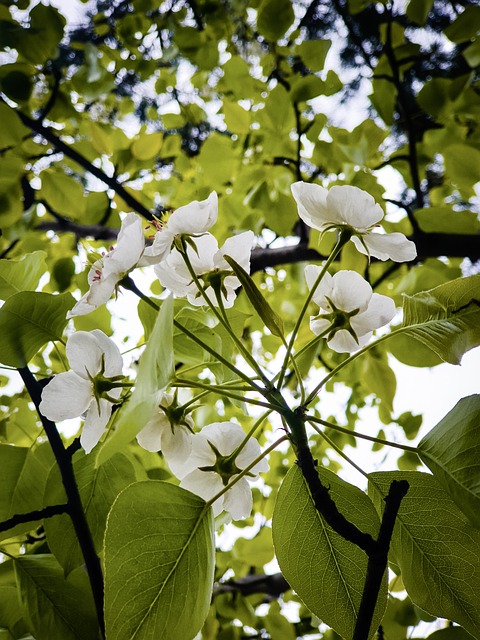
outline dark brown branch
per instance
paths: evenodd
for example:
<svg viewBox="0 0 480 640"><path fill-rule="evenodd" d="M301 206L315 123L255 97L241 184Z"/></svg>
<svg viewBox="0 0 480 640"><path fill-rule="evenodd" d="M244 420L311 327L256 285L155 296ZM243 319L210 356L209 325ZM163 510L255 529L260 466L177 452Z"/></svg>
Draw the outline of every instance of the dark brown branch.
<svg viewBox="0 0 480 640"><path fill-rule="evenodd" d="M352 640L368 640L373 617L379 594L384 574L387 568L388 560L388 555L394 527L399 508L402 500L408 492L409 486L408 482L404 480L397 481L395 480L391 483L388 495L384 499L386 504L382 519L374 553L369 554L365 584Z"/></svg>
<svg viewBox="0 0 480 640"><path fill-rule="evenodd" d="M39 134L54 146L57 151L61 152L66 156L78 164L88 172L99 179L121 197L125 202L129 206L136 212L148 220L152 220L152 213L140 202L121 184L116 179L109 176L100 169L94 165L78 152L62 141L54 131L19 111L12 109L18 116L24 125ZM9 106L3 99L2 103Z"/></svg>
<svg viewBox="0 0 480 640"><path fill-rule="evenodd" d="M278 598L281 594L290 589L290 586L281 572L269 575L259 574L248 575L241 578L228 580L227 582L214 584L213 593L214 596L224 593L239 593L244 596L255 594L264 594L273 598Z"/></svg>
<svg viewBox="0 0 480 640"><path fill-rule="evenodd" d="M33 522L68 512L68 504L48 506L42 509L23 514L17 514L8 519L0 523L0 532L7 531L19 524Z"/></svg>
<svg viewBox="0 0 480 640"><path fill-rule="evenodd" d="M42 385L37 381L27 366L17 369L34 404L48 439L58 466L67 498L67 512L71 519L80 547L83 556L93 595L100 628L103 638L105 634L103 607L104 590L103 585L103 575L99 557L96 552L89 526L85 514L73 469L72 458L66 450L60 435L54 423L43 416L39 409Z"/></svg>

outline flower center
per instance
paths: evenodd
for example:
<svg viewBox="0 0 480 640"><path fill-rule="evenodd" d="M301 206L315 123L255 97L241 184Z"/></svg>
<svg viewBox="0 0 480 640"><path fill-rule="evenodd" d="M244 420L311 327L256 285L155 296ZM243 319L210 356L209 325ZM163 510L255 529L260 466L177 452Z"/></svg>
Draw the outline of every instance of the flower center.
<svg viewBox="0 0 480 640"><path fill-rule="evenodd" d="M235 452L227 456L221 455L215 445L208 440L208 443L215 454L216 460L214 464L209 466L198 467L202 471L211 472L215 472L221 477L223 485L227 485L231 477L239 474L241 470L236 464L235 460L236 456ZM252 475L251 473L246 475Z"/></svg>

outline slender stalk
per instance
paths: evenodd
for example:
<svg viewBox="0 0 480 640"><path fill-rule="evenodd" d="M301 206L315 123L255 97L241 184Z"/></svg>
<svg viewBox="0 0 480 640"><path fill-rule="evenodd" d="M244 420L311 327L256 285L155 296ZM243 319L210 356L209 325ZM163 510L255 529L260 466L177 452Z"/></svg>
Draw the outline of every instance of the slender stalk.
<svg viewBox="0 0 480 640"><path fill-rule="evenodd" d="M410 451L414 453L418 453L417 448L412 446L397 443L376 437L370 436L356 432L346 428L315 417L314 416L306 415L306 420L311 423L316 423L329 428L333 430L357 437L365 440L399 449L406 451ZM316 428L317 433L323 434L324 433Z"/></svg>
<svg viewBox="0 0 480 640"><path fill-rule="evenodd" d="M180 387L197 388L204 389L211 393L215 393L218 395L223 396L250 404L267 408L271 411L275 410L276 407L268 403L243 396L230 392L224 388L215 386L210 384L205 384L195 381L181 380L177 380L172 383L172 387L182 386Z"/></svg>
<svg viewBox="0 0 480 640"><path fill-rule="evenodd" d="M71 519L80 547L84 560L92 591L102 638L105 638L105 630L103 608L104 589L103 582L103 575L100 560L97 554L89 526L86 518L74 472L71 458L64 446L63 442L55 424L43 416L39 409L41 398L41 387L27 366L17 369L34 404L43 426L51 447L60 472L67 499L67 512Z"/></svg>
<svg viewBox="0 0 480 640"><path fill-rule="evenodd" d="M290 338L284 360L280 372L278 387L281 388L295 340L298 334L300 327L309 305L318 286L332 262L333 262L340 252L345 243L350 239L351 235L352 234L341 231L338 239L330 255L327 259L320 273L306 298Z"/></svg>

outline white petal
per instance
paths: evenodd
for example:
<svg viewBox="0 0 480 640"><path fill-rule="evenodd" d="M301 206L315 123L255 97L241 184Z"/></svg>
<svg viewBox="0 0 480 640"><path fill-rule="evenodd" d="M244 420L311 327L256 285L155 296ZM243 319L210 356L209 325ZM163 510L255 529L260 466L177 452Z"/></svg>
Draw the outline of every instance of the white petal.
<svg viewBox="0 0 480 640"><path fill-rule="evenodd" d="M401 233L384 234L374 233L370 233L363 236L363 240L368 250L368 254L360 239L356 237L352 238L358 251L366 255L370 255L380 260L386 260L390 259L397 262L404 262L414 260L417 254L415 243L409 240Z"/></svg>
<svg viewBox="0 0 480 640"><path fill-rule="evenodd" d="M143 231L143 223L141 217L133 213L129 213L122 222L121 228L118 237L116 247L107 254L104 259L104 266L103 273L105 279L114 274L118 281L126 273L135 267L143 252L145 247L145 239Z"/></svg>
<svg viewBox="0 0 480 640"><path fill-rule="evenodd" d="M200 201L194 201L177 209L169 218L166 226L168 230L174 234L188 234L190 235L204 233L216 222L218 215L218 198L216 192L212 192L206 200Z"/></svg>
<svg viewBox="0 0 480 640"><path fill-rule="evenodd" d="M107 302L113 294L118 281L117 274L110 275L108 278L104 278L103 271L99 279L91 282L89 291L85 294L67 314L67 318L70 318L83 315L90 313Z"/></svg>
<svg viewBox="0 0 480 640"><path fill-rule="evenodd" d="M139 266L146 266L159 263L167 258L171 250L175 235L165 227L156 232L152 245L145 248L143 255L139 263Z"/></svg>
<svg viewBox="0 0 480 640"><path fill-rule="evenodd" d="M223 256L227 255L235 260L245 271L250 272L250 264L251 252L255 237L253 231L247 231L227 239L221 248L214 257L214 262L215 266L221 269L232 269L224 259Z"/></svg>
<svg viewBox="0 0 480 640"><path fill-rule="evenodd" d="M95 329L90 332L97 342L99 349L104 355L104 360L105 368L104 375L107 377L113 377L122 374L123 364L123 358L116 344L111 339L107 337L103 331Z"/></svg>
<svg viewBox="0 0 480 640"><path fill-rule="evenodd" d="M193 240L196 246L196 251L189 245L187 249L187 254L194 271L197 275L201 275L215 269L214 257L218 250L218 243L215 237L208 233L207 233Z"/></svg>
<svg viewBox="0 0 480 640"><path fill-rule="evenodd" d="M181 255L178 251L173 250L167 259L154 267L154 271L163 287L172 292L175 296L180 297L187 295L192 279Z"/></svg>
<svg viewBox="0 0 480 640"><path fill-rule="evenodd" d="M196 469L181 480L180 486L203 498L207 501L212 498L215 494L222 490L224 486L219 475L214 472L207 472ZM224 494L212 505L214 517L220 514L223 509Z"/></svg>
<svg viewBox="0 0 480 640"><path fill-rule="evenodd" d="M357 336L358 342L354 339L354 337L346 330L341 329L335 333L331 340L328 341L328 346L333 350L339 353L348 353L356 351L367 343L372 335L371 332L362 336Z"/></svg>
<svg viewBox="0 0 480 640"><path fill-rule="evenodd" d="M318 230L323 231L332 220L326 205L328 191L324 188L318 185L304 182L297 182L291 185L291 189L293 196L297 203L299 217L309 226Z"/></svg>
<svg viewBox="0 0 480 640"><path fill-rule="evenodd" d="M104 399L100 399L98 405L96 400L91 403L86 416L80 439L81 446L88 454L99 441L110 418L113 405L108 401Z"/></svg>
<svg viewBox="0 0 480 640"><path fill-rule="evenodd" d="M250 486L245 478L241 478L233 487L226 492L223 503L223 509L227 511L231 514L233 520L238 520L247 517L251 514L253 503L252 492Z"/></svg>
<svg viewBox="0 0 480 640"><path fill-rule="evenodd" d="M92 400L92 390L90 382L81 377L73 371L57 374L42 390L42 399L39 407L42 414L50 420L59 422L68 419L77 417L83 414L88 408Z"/></svg>
<svg viewBox="0 0 480 640"><path fill-rule="evenodd" d="M238 455L235 461L239 469L244 469L252 463L257 458L261 455L262 451L258 441L253 437L249 439L244 447ZM261 472L265 472L268 471L269 466L266 459L263 459L255 465L249 472L253 476L248 476L249 479Z"/></svg>
<svg viewBox="0 0 480 640"><path fill-rule="evenodd" d="M328 192L326 203L331 220L341 222L361 231L366 231L383 219L384 215L382 208L378 205L370 194L363 190L353 186L344 185L342 186L332 186Z"/></svg>
<svg viewBox="0 0 480 640"><path fill-rule="evenodd" d="M367 307L372 295L372 288L368 283L361 275L354 271L343 270L336 273L332 279L332 288L333 290L331 298L337 309L348 312L357 309L363 310Z"/></svg>
<svg viewBox="0 0 480 640"><path fill-rule="evenodd" d="M246 435L241 426L233 422L216 422L205 426L198 435L198 437L209 441L216 447L220 454L226 456L232 453L244 440Z"/></svg>
<svg viewBox="0 0 480 640"><path fill-rule="evenodd" d="M166 429L170 429L170 424L166 415L162 410L157 410L144 428L136 436L138 442L141 447L151 452L156 452L162 450L162 439Z"/></svg>
<svg viewBox="0 0 480 640"><path fill-rule="evenodd" d="M320 307L329 311L331 311L330 303L327 301L327 297L331 300L333 289L331 273L326 272L321 281L317 286L313 295L312 300ZM305 268L305 276L308 288L312 289L322 269L322 267L314 265L307 265Z"/></svg>
<svg viewBox="0 0 480 640"><path fill-rule="evenodd" d="M357 335L362 335L368 332L383 326L392 320L396 312L395 303L390 297L374 293L366 310L351 319L351 325Z"/></svg>
<svg viewBox="0 0 480 640"><path fill-rule="evenodd" d="M164 432L162 442L162 452L171 470L178 478L182 478L194 469L191 459L192 447L192 440L193 436L189 429L181 425L175 425L173 432L170 426Z"/></svg>
<svg viewBox="0 0 480 640"><path fill-rule="evenodd" d="M318 319L312 315L310 318L310 329L315 335L319 335L328 330L332 323L326 319Z"/></svg>
<svg viewBox="0 0 480 640"><path fill-rule="evenodd" d="M87 373L92 377L99 373L101 366L103 351L97 339L93 334L93 332L77 331L68 338L66 349L66 354L71 367L79 376L89 380Z"/></svg>

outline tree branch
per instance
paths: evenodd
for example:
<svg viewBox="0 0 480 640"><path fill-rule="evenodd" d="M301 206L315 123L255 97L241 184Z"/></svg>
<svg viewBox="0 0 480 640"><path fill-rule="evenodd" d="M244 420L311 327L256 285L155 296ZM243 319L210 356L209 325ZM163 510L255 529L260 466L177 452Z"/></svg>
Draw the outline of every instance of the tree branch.
<svg viewBox="0 0 480 640"><path fill-rule="evenodd" d="M33 131L39 134L49 142L60 152L78 164L117 193L125 202L129 206L136 212L148 220L152 220L152 213L140 202L115 179L109 176L99 168L94 165L81 154L62 141L54 131L44 125L40 122L31 118L25 114L12 108L2 99L0 99L2 103L8 106L19 117L23 124Z"/></svg>
<svg viewBox="0 0 480 640"><path fill-rule="evenodd" d="M43 416L39 409L42 385L37 381L27 366L17 369L34 404L43 426L58 466L67 498L67 512L71 519L82 553L92 589L100 629L103 637L105 637L103 606L104 591L103 586L103 575L99 557L96 552L89 526L85 514L73 469L71 457L66 449L54 423Z"/></svg>
<svg viewBox="0 0 480 640"><path fill-rule="evenodd" d="M290 586L282 574L279 572L271 575L257 574L248 575L241 578L228 580L227 582L214 584L213 596L219 595L225 593L239 593L244 596L255 594L264 594L274 599L278 598L281 594L290 589Z"/></svg>
<svg viewBox="0 0 480 640"><path fill-rule="evenodd" d="M42 509L23 514L17 514L8 519L0 523L0 532L7 531L19 524L32 522L68 512L68 504L61 504L59 505L48 506Z"/></svg>

